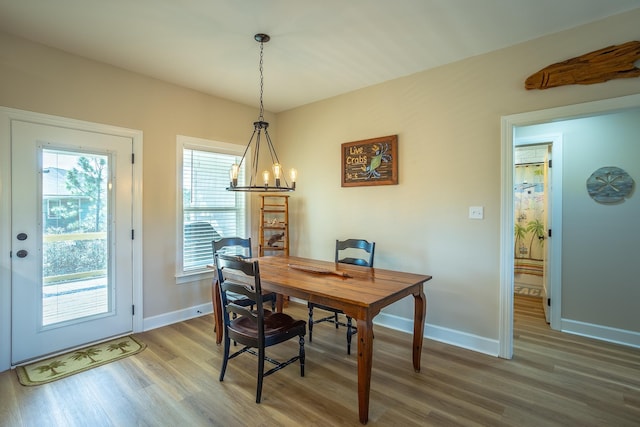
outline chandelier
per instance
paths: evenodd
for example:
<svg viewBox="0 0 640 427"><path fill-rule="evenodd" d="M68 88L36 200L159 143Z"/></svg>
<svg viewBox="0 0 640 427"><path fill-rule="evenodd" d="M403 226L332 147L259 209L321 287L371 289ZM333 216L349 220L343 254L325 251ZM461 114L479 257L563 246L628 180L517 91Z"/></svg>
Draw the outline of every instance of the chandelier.
<svg viewBox="0 0 640 427"><path fill-rule="evenodd" d="M264 121L263 92L263 52L264 44L271 39L267 34L258 33L254 37L260 44L260 59L259 63L260 81L260 107L258 121L254 122L254 130L247 146L243 154L239 164L233 164L230 170L230 185L226 190L232 191L255 192L277 192L294 191L297 177L297 172L294 168L290 170L290 176L291 182L290 186L283 173L283 168L279 160L268 132L269 123ZM259 181L258 168L258 163L260 152L260 145L263 134L266 141L272 164L272 171L275 185L270 184L271 175L268 170L263 171ZM250 178L248 186L238 186L238 175L247 153L252 144L256 143L251 154Z"/></svg>

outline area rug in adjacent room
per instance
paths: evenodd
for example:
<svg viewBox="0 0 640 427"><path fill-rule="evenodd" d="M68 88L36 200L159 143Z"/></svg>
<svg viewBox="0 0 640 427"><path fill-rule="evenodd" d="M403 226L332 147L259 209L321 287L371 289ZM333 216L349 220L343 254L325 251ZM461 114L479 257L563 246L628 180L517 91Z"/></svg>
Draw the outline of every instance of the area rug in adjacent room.
<svg viewBox="0 0 640 427"><path fill-rule="evenodd" d="M65 353L29 364L17 367L16 370L20 383L26 386L31 386L43 384L66 377L99 366L124 358L142 351L147 346L131 336L126 336Z"/></svg>

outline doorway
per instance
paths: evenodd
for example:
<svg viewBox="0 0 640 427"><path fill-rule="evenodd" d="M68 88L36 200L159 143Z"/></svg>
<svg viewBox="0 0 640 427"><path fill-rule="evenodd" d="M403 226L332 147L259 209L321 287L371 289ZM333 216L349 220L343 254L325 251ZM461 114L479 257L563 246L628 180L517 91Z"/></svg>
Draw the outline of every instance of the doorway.
<svg viewBox="0 0 640 427"><path fill-rule="evenodd" d="M9 174L2 177L3 204L9 205L9 210L3 210L0 226L9 231L0 243L8 245L10 256L7 271L3 271L3 282L9 284L10 341L4 328L0 332L3 347L9 350L9 364L14 365L45 356L142 329L141 240L133 239L133 230L141 231L139 186L141 174L137 169L142 165L133 163L133 154L141 149L141 132L10 109L2 109L2 126L9 141L3 140L0 151L10 153ZM0 369L6 368L3 351ZM1 294L6 295L7 290L3 285Z"/></svg>
<svg viewBox="0 0 640 427"><path fill-rule="evenodd" d="M501 240L499 357L510 359L513 354L513 285L514 263L513 253L514 247L514 215L513 194L514 142L517 138L516 130L520 127L572 119L606 115L618 111L640 108L640 95L631 95L623 97L506 116L502 118L502 176ZM601 327L596 321L586 331L584 322L578 322L561 318L561 310L565 309L562 302L561 286L552 286L550 290L551 307L550 320L552 329L604 337L608 340L633 342L634 334L622 329L615 331L619 336L611 338L610 328ZM559 269L553 269L563 245L556 237L563 237L562 224L556 222L556 218L562 219L562 200L555 200L556 191L553 190L553 232L549 243L551 266L550 280L554 283L560 283L566 272L561 275ZM562 166L562 149L557 150L554 142L554 171L553 186L562 189L562 173L558 173L557 166ZM591 297L591 293L582 293L586 297ZM600 312L586 310L587 314Z"/></svg>

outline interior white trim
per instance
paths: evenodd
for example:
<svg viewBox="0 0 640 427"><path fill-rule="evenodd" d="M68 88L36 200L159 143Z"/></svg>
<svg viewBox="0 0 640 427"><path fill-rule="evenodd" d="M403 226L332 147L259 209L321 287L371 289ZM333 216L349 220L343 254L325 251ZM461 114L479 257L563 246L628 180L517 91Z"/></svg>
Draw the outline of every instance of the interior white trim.
<svg viewBox="0 0 640 427"><path fill-rule="evenodd" d="M619 329L600 325L577 321L564 319L561 323L562 332L578 335L609 342L637 348L640 348L640 333L632 331Z"/></svg>
<svg viewBox="0 0 640 427"><path fill-rule="evenodd" d="M205 315L213 313L213 304L210 302L202 304L154 316L149 317L144 319L144 331L150 330L169 325ZM211 327L212 335L214 326L212 322Z"/></svg>
<svg viewBox="0 0 640 427"><path fill-rule="evenodd" d="M513 167L514 127L530 125L565 119L591 116L602 113L640 107L640 94L621 97L547 109L505 116L501 117L501 186L500 267L500 293L499 357L510 359L513 354L513 255L512 257L514 220L513 203Z"/></svg>

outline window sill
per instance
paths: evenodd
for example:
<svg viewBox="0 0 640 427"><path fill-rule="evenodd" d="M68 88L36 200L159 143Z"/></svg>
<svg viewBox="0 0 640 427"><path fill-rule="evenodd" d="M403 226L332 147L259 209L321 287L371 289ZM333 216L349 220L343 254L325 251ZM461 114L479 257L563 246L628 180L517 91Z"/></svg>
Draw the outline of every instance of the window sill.
<svg viewBox="0 0 640 427"><path fill-rule="evenodd" d="M184 273L176 275L176 284L182 284L195 282L203 280L212 280L214 276L213 271L209 270L199 270L194 272Z"/></svg>

